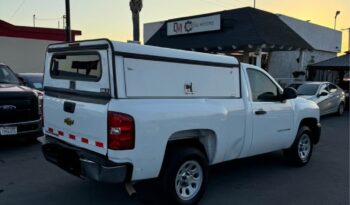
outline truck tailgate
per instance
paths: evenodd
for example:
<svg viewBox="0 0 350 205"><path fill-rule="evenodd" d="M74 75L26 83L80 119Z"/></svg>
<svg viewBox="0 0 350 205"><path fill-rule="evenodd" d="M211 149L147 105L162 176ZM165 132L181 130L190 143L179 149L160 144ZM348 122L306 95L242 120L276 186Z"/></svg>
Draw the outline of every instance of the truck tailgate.
<svg viewBox="0 0 350 205"><path fill-rule="evenodd" d="M112 62L108 59L111 59L111 48L108 42L101 40L97 41L68 44L62 44L50 46L46 57L44 80L44 88L45 92L44 101L44 126L45 134L52 136L75 146L99 153L105 155L107 154L107 118L109 101L113 97L111 84Z"/></svg>
<svg viewBox="0 0 350 205"><path fill-rule="evenodd" d="M99 104L86 102L82 102L69 99L60 98L49 96L45 96L44 106L45 120L45 132L71 144L102 154L107 154L107 106L104 104ZM64 111L64 109L72 109L68 106L75 106L74 114Z"/></svg>

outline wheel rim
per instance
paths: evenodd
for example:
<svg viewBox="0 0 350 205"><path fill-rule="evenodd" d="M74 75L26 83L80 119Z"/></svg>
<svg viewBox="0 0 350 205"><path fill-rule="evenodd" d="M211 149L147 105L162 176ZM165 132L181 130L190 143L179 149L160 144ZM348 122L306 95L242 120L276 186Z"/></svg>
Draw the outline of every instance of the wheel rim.
<svg viewBox="0 0 350 205"><path fill-rule="evenodd" d="M193 160L192 160L184 162L177 173L175 181L175 186L176 192L179 198L183 200L190 200L195 197L198 193L201 187L203 180L203 172L202 168L198 162Z"/></svg>
<svg viewBox="0 0 350 205"><path fill-rule="evenodd" d="M311 141L309 135L305 134L303 134L300 139L299 141L298 148L298 154L300 158L300 159L304 161L308 159L311 149Z"/></svg>

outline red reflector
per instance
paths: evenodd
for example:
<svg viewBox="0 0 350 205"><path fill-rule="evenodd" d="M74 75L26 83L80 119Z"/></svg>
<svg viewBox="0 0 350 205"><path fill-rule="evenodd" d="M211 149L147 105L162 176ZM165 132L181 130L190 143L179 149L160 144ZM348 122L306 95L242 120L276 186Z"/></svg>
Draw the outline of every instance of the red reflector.
<svg viewBox="0 0 350 205"><path fill-rule="evenodd" d="M53 128L48 128L48 132L53 133Z"/></svg>
<svg viewBox="0 0 350 205"><path fill-rule="evenodd" d="M133 117L129 115L121 113L113 112L108 112L108 147L109 149L118 150L124 150L133 149L135 144L135 126Z"/></svg>
<svg viewBox="0 0 350 205"><path fill-rule="evenodd" d="M90 141L86 138L81 138L81 142L88 144L89 142Z"/></svg>
<svg viewBox="0 0 350 205"><path fill-rule="evenodd" d="M64 132L62 131L58 131L58 135L60 136L64 136Z"/></svg>
<svg viewBox="0 0 350 205"><path fill-rule="evenodd" d="M97 142L96 140L95 144L98 148L99 147L103 148L103 143L101 142Z"/></svg>
<svg viewBox="0 0 350 205"><path fill-rule="evenodd" d="M76 138L76 136L71 134L69 134L69 138L73 140L77 139Z"/></svg>

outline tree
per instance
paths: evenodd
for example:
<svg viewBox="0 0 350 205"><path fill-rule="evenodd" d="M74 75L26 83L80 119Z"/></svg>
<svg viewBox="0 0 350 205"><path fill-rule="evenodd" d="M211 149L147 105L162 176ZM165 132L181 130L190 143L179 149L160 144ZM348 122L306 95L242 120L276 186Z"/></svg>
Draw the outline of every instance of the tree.
<svg viewBox="0 0 350 205"><path fill-rule="evenodd" d="M130 10L132 11L133 27L133 40L136 41L140 41L140 37L139 22L139 14L143 7L142 0L130 0L129 6L130 4Z"/></svg>

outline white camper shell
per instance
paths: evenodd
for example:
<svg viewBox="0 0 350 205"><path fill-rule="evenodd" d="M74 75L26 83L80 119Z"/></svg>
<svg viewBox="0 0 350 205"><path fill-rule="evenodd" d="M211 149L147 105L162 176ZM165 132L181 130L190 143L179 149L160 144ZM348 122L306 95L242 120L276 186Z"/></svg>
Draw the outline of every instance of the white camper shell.
<svg viewBox="0 0 350 205"><path fill-rule="evenodd" d="M53 45L49 47L46 59L51 59L53 55L57 55L62 51L69 50L70 54L96 53L99 57L99 66L102 66L100 80L90 82L84 79L75 81L75 90L80 91L86 91L100 93L109 93L112 97L119 98L188 98L199 97L204 98L208 97L223 98L240 98L240 92L239 63L236 58L219 55L215 55L148 46L141 46L137 44L130 43L112 42L105 40L99 40L97 41L88 41L70 44L63 44ZM57 87L70 89L70 79L58 79L51 76L49 72L45 73L45 87ZM50 60L45 63L48 68L52 62ZM79 48L74 51L74 47ZM108 59L113 59L109 63Z"/></svg>

